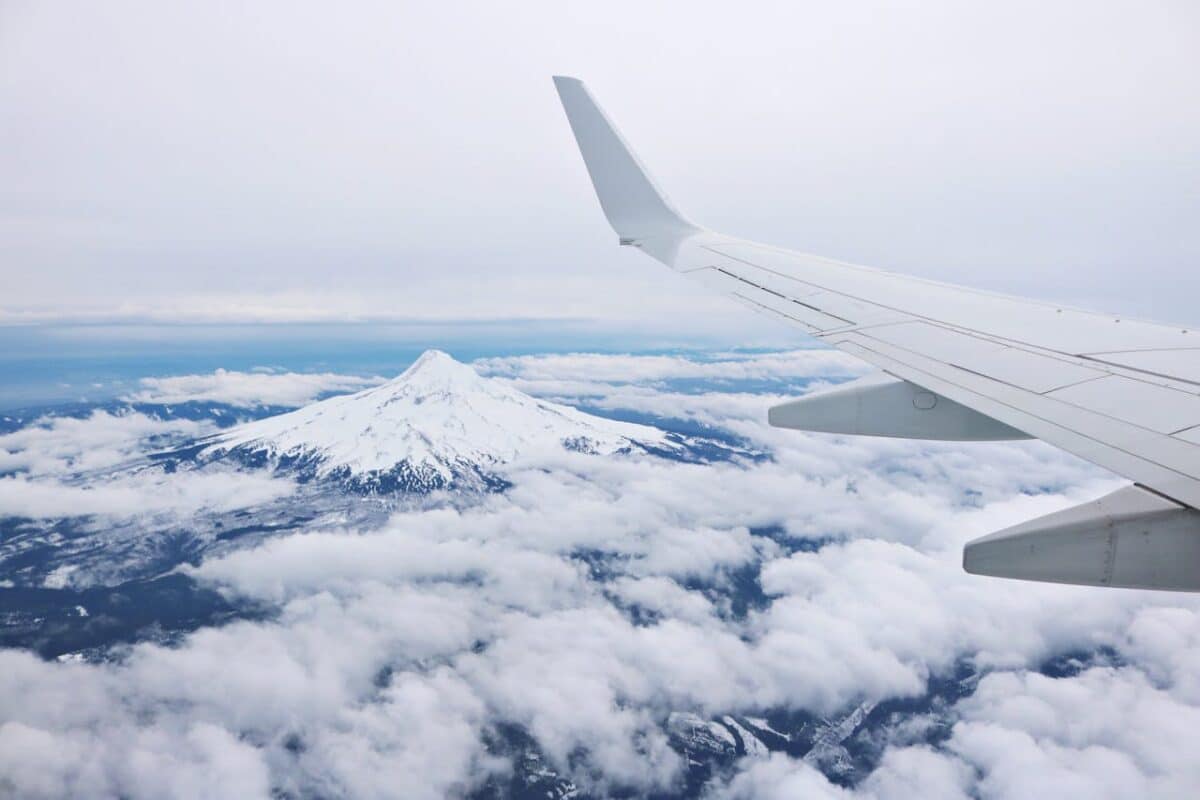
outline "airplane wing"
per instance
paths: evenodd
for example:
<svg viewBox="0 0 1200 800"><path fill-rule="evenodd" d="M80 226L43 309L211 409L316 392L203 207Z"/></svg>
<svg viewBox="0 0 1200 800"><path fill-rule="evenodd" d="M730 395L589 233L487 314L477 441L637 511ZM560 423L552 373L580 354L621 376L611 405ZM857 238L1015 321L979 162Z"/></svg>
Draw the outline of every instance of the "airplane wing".
<svg viewBox="0 0 1200 800"><path fill-rule="evenodd" d="M964 568L978 574L1091 585L1200 591L1200 417L1200 331L1113 316L975 290L835 261L713 233L687 220L666 198L584 85L574 78L553 78L602 208L621 241L755 310L795 325L823 342L881 368L883 373L770 409L771 425L824 432L955 440L1041 439L1135 482L1107 497L972 541L964 550Z"/></svg>

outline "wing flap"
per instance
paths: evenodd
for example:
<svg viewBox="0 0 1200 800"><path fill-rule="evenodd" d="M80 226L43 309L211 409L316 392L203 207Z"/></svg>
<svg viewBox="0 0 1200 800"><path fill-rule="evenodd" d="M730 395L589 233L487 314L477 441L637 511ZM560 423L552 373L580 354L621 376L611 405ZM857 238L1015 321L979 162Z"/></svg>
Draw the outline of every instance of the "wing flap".
<svg viewBox="0 0 1200 800"><path fill-rule="evenodd" d="M1089 359L1115 366L1131 369L1150 377L1167 378L1174 381L1186 382L1200 388L1200 347L1175 350L1161 350L1090 354Z"/></svg>

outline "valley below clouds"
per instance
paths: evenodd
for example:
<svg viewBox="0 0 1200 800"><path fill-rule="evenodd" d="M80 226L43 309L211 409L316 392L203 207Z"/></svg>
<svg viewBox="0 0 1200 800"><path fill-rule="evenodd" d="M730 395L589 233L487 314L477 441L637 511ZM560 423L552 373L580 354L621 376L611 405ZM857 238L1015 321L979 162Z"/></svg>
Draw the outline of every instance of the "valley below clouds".
<svg viewBox="0 0 1200 800"><path fill-rule="evenodd" d="M333 797L1084 798L1195 797L1200 780L1200 602L1191 595L1034 584L976 577L961 570L962 545L973 537L1113 491L1121 479L1039 442L950 444L806 434L767 427L767 406L862 373L854 361L831 350L529 355L480 359L470 365L490 384L695 443L687 459L652 450L534 449L485 465L498 481L461 490L451 483L422 493L350 490L267 462L199 464L161 457L245 422L333 395L378 387L385 379L261 371L150 378L127 397L91 407L8 415L0 434L0 794L21 797Z"/></svg>

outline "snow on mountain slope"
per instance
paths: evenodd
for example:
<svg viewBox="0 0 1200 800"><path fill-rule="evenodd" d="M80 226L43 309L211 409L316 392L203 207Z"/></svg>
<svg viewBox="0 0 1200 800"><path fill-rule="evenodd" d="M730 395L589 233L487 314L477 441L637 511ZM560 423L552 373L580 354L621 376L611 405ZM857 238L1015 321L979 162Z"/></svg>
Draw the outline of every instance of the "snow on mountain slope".
<svg viewBox="0 0 1200 800"><path fill-rule="evenodd" d="M354 394L329 398L289 413L247 423L201 442L200 462L231 455L244 462L297 470L316 478L336 477L382 489L429 490L474 477L486 481L487 467L525 456L565 449L606 454L635 451L682 451L678 438L648 426L613 421L589 415L573 408L533 398L495 379L484 378L442 351L428 350L402 375L386 383Z"/></svg>

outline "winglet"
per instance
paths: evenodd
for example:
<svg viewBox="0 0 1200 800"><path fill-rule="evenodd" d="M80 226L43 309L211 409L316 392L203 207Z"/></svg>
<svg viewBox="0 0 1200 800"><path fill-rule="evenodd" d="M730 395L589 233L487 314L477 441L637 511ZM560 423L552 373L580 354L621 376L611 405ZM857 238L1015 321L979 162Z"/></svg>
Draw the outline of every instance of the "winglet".
<svg viewBox="0 0 1200 800"><path fill-rule="evenodd" d="M623 244L639 244L646 240L679 239L701 230L682 215L659 188L581 80L556 75L553 79L605 215Z"/></svg>

